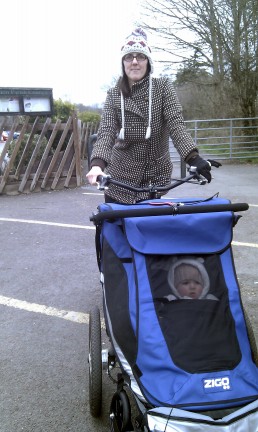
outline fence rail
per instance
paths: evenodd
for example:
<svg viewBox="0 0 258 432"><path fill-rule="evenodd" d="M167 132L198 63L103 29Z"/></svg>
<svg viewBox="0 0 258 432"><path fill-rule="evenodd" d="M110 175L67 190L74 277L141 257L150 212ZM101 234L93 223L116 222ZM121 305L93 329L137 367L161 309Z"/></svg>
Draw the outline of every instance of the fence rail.
<svg viewBox="0 0 258 432"><path fill-rule="evenodd" d="M220 119L199 120L185 121L188 130L203 156L221 160L258 159L258 117L253 118L242 118ZM175 151L171 141L170 149L171 157L174 162L181 160L177 152Z"/></svg>
<svg viewBox="0 0 258 432"><path fill-rule="evenodd" d="M44 189L55 189L82 185L82 170L81 161L89 158L95 141L98 125L90 124L83 124L74 113L65 124L58 119L54 125L48 117L44 123L40 123L40 118L36 118L34 123L30 123L29 117L16 117L6 142L0 142L0 195L14 190L18 193ZM187 128L203 157L220 160L258 160L258 117L252 118L219 119L186 121ZM181 174L183 175L185 166L175 148L170 141L170 152L172 161L181 163ZM0 137L5 128L7 117L0 118ZM18 132L18 138L14 140L14 134Z"/></svg>

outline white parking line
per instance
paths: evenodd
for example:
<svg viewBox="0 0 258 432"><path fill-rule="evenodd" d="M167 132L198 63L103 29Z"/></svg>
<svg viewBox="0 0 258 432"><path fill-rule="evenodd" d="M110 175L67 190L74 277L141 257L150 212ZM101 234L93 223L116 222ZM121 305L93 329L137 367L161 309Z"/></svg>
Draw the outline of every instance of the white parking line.
<svg viewBox="0 0 258 432"><path fill-rule="evenodd" d="M55 226L67 228L73 228L91 230L95 230L95 227L93 226L78 225L72 224L57 223L44 221L34 220L19 219L9 218L1 218L0 216L0 221L9 222L27 223L30 224L38 224L51 226Z"/></svg>
<svg viewBox="0 0 258 432"><path fill-rule="evenodd" d="M89 314L80 312L64 310L60 310L56 308L34 303L30 303L26 301L16 299L0 295L0 305L6 306L25 311L37 313L58 318L60 318L81 324L89 324ZM101 323L102 328L105 328L104 319Z"/></svg>
<svg viewBox="0 0 258 432"><path fill-rule="evenodd" d="M89 195L102 196L103 198L104 194L102 193L100 193L86 192L81 193L84 195Z"/></svg>
<svg viewBox="0 0 258 432"><path fill-rule="evenodd" d="M19 300L12 298L0 295L0 304L6 306L7 306L31 312L39 313L50 316L61 318L75 322L80 323L84 323L89 324L89 315L84 313L64 310L61 310L51 307L34 303L30 303L26 301Z"/></svg>
<svg viewBox="0 0 258 432"><path fill-rule="evenodd" d="M258 248L258 244L254 243L247 243L235 241L232 241L232 245L237 246L247 247Z"/></svg>
<svg viewBox="0 0 258 432"><path fill-rule="evenodd" d="M0 221L7 222L15 222L22 223L35 224L39 224L51 226L55 226L67 228L72 228L90 230L95 230L95 226L78 225L72 224L57 223L44 221L30 220L23 219L3 218L0 217ZM254 243L250 243L242 242L232 241L232 245L239 246L258 248L258 244Z"/></svg>
<svg viewBox="0 0 258 432"><path fill-rule="evenodd" d="M79 323L89 324L89 314L73 311L61 310L51 307L34 303L30 303L26 301L16 299L0 295L0 305L11 307L22 310L36 313L40 313L49 316L60 318L74 322ZM89 226L70 224L58 223L43 221L21 219L5 218L0 218L0 221L7 222L13 222L33 224L39 224L51 226L55 226L67 228L86 229L95 230L95 226ZM245 247L258 248L258 244L254 243L246 243L242 242L232 241L232 245L237 246ZM105 324L102 319L102 328L105 328Z"/></svg>

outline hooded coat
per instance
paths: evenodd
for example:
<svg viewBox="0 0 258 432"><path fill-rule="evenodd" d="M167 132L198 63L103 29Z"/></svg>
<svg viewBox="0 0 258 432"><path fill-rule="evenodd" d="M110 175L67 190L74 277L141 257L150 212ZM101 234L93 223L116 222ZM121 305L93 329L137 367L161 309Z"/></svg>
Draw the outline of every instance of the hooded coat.
<svg viewBox="0 0 258 432"><path fill-rule="evenodd" d="M124 99L124 111L125 115L124 128L124 140L117 139L122 123L120 87L116 86L108 91L97 136L91 157L91 166L98 165L115 179L136 187L146 187L150 184L164 186L171 183L172 165L169 150L169 135L171 138L174 146L183 160L187 160L190 154L198 152L190 135L186 130L181 107L171 80L166 77L152 78L152 98L149 102L149 75L140 81L133 84L130 97ZM149 198L147 193L135 193L110 184L107 194L113 199L119 202L131 204L141 200ZM148 126L149 108L151 102L151 137L145 140L146 130Z"/></svg>

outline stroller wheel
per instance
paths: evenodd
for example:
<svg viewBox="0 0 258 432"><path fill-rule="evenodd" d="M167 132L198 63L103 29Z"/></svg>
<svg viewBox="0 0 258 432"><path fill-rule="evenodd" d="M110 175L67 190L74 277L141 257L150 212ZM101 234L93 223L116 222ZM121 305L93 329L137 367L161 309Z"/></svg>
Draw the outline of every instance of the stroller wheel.
<svg viewBox="0 0 258 432"><path fill-rule="evenodd" d="M258 365L258 352L255 337L252 326L251 322L247 313L245 309L244 310L244 315L247 329L248 337L252 354L252 357L254 362L257 367Z"/></svg>
<svg viewBox="0 0 258 432"><path fill-rule="evenodd" d="M101 411L102 393L102 367L101 344L101 334L100 313L99 309L96 305L90 312L89 325L89 393L90 411L93 417L98 417Z"/></svg>
<svg viewBox="0 0 258 432"><path fill-rule="evenodd" d="M131 412L130 403L127 395L125 391L121 390L116 392L113 396L110 407L110 432L119 432L132 431L133 429L131 421Z"/></svg>

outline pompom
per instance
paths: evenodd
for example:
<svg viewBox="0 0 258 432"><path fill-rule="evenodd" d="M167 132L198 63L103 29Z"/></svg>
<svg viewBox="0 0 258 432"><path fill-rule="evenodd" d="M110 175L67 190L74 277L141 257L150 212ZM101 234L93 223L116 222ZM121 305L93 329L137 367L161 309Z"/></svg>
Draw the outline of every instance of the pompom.
<svg viewBox="0 0 258 432"><path fill-rule="evenodd" d="M132 34L134 34L136 36L140 35L144 37L146 40L147 42L147 34L139 27L140 28L136 28Z"/></svg>

